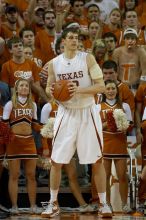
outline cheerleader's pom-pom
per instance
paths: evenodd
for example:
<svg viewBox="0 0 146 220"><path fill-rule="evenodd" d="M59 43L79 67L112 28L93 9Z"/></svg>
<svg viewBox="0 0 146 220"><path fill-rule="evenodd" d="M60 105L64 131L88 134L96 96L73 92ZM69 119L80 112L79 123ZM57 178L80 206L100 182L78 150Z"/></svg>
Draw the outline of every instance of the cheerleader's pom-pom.
<svg viewBox="0 0 146 220"><path fill-rule="evenodd" d="M110 130L110 131L114 132L117 131L117 128L115 120L113 115L113 111L111 110L112 111L108 111L107 114L107 126Z"/></svg>
<svg viewBox="0 0 146 220"><path fill-rule="evenodd" d="M115 120L118 132L119 131L126 131L128 129L129 125L129 121L127 119L126 115L123 111L122 109L115 109L113 112L113 116Z"/></svg>
<svg viewBox="0 0 146 220"><path fill-rule="evenodd" d="M41 130L41 132L40 132L43 137L46 138L53 138L54 130L54 126L55 118L51 117L52 118L49 118L47 123L45 124Z"/></svg>

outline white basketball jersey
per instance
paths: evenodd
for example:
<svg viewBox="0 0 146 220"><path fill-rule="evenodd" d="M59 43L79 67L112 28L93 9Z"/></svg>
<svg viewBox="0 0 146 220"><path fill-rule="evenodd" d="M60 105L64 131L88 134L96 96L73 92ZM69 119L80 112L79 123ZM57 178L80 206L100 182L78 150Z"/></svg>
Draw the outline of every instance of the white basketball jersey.
<svg viewBox="0 0 146 220"><path fill-rule="evenodd" d="M61 80L69 80L74 82L79 86L82 88L88 87L92 85L91 77L90 77L87 65L86 59L87 53L78 51L76 55L73 59L69 59L65 58L64 54L62 54L53 59L53 69L55 74L56 80L56 81ZM65 107L70 108L82 108L87 107L91 105L95 102L94 100L94 96L90 94L76 94L68 101L62 103Z"/></svg>

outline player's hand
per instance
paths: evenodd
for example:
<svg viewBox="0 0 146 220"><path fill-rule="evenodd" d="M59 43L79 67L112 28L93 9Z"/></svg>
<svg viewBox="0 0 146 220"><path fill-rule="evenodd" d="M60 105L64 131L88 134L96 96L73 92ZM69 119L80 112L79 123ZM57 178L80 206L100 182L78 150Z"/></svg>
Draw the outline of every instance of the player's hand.
<svg viewBox="0 0 146 220"><path fill-rule="evenodd" d="M76 83L71 81L68 83L69 88L68 86L69 91L71 94L71 96L75 95L77 93L78 89L78 87Z"/></svg>

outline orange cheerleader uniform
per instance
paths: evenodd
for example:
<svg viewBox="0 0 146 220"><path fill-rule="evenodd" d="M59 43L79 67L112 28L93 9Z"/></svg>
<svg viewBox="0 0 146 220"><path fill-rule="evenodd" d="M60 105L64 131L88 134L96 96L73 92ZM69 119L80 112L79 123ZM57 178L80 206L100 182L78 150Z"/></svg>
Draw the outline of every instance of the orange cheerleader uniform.
<svg viewBox="0 0 146 220"><path fill-rule="evenodd" d="M118 131L112 132L109 128L105 128L104 130L103 128L103 157L106 159L124 159L130 157L128 156L127 147L127 140L126 135L124 132ZM101 109L100 113L102 121L103 122L105 122L107 118L107 113L108 111L112 111L115 109L121 109L121 107L116 103L113 105L111 105L105 102L103 102L99 105L101 105Z"/></svg>
<svg viewBox="0 0 146 220"><path fill-rule="evenodd" d="M14 133L14 137L12 141L8 144L6 150L7 158L12 160L15 159L37 159L37 153L33 135L32 134L32 133L25 135L25 130L29 130L32 131L31 127L34 119L32 118L33 114L33 109L30 107L29 106L27 102L23 104L18 102L17 107L15 108L13 107L10 115L10 119L9 119L12 132ZM24 134L22 134L23 132L21 131L24 131ZM19 130L20 132L20 133L18 132Z"/></svg>

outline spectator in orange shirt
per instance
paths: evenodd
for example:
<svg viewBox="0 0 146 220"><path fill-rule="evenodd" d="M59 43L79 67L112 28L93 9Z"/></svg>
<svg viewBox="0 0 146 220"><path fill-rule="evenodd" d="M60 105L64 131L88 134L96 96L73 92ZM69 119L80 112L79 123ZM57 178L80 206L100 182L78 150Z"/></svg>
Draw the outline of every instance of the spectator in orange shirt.
<svg viewBox="0 0 146 220"><path fill-rule="evenodd" d="M40 85L39 78L39 73L41 69L42 68L37 67L37 66L33 61L25 59L24 54L24 50L22 42L20 38L14 37L16 38L13 38L8 41L8 45L11 53L12 53L12 59L8 60L7 62L3 64L1 74L1 80L7 83L9 86L12 92L15 85L15 83L19 78L23 78L26 79L31 82L31 87L33 92L39 97L40 97L46 102L49 100Z"/></svg>
<svg viewBox="0 0 146 220"><path fill-rule="evenodd" d="M28 14L26 14L24 19L25 21L25 25L26 27L30 27L33 31L35 34L36 35L39 31L44 29L44 22L43 17L45 10L41 7L36 7L30 15Z"/></svg>
<svg viewBox="0 0 146 220"><path fill-rule="evenodd" d="M71 4L72 8L71 6L72 13L69 14L66 18L66 22L73 21L79 23L79 24L81 28L82 29L87 31L88 29L88 20L86 16L84 15L86 15L84 5L85 5L85 1L83 0L74 0L76 1L72 1Z"/></svg>
<svg viewBox="0 0 146 220"><path fill-rule="evenodd" d="M57 31L56 26L56 16L54 12L52 11L45 11L44 16L45 29L37 33L35 40L36 47L40 49L42 52L44 56L43 59L43 63L45 63L49 61L50 60L55 57L54 48L55 35Z"/></svg>
<svg viewBox="0 0 146 220"><path fill-rule="evenodd" d="M40 49L36 48L35 45L35 37L34 33L32 29L27 27L24 27L19 33L19 35L23 42L23 45L27 47L31 47L33 55L33 58L34 56L35 60L39 60L39 66L41 66L42 68L43 62L43 55Z"/></svg>
<svg viewBox="0 0 146 220"><path fill-rule="evenodd" d="M32 12L36 4L36 0L22 0L24 1L18 0L7 0L5 1L9 4L11 4L15 5L18 9L22 17L24 16L24 14L29 12L30 14L30 10Z"/></svg>
<svg viewBox="0 0 146 220"><path fill-rule="evenodd" d="M18 10L16 7L17 6L12 5L8 5L5 10L6 20L6 22L1 25L1 35L6 41L12 37L17 35L18 37L18 33L20 29L20 28L24 27L24 23L22 19L21 18L21 22L19 22L19 25L18 22L18 18L19 20L20 21L20 18Z"/></svg>
<svg viewBox="0 0 146 220"><path fill-rule="evenodd" d="M121 31L122 17L121 10L120 12L119 8L114 8L111 12L109 16L109 20L108 24L102 26L104 27L101 27L102 31L102 33L101 31L102 35L102 36L107 32L111 32L115 34L117 38L118 42L119 42L121 35Z"/></svg>
<svg viewBox="0 0 146 220"><path fill-rule="evenodd" d="M97 37L98 39L98 34L100 30L100 25L97 21L93 21L89 24L88 31L88 38L85 40L84 41L85 50L88 52L91 52L92 51L92 47L94 42L96 39Z"/></svg>

